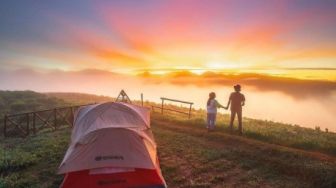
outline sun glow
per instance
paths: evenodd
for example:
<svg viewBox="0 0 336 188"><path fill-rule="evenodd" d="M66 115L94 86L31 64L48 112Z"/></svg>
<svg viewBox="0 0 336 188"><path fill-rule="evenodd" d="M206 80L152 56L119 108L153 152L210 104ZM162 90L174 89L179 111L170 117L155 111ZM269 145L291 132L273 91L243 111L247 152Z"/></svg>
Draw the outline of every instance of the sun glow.
<svg viewBox="0 0 336 188"><path fill-rule="evenodd" d="M188 71L191 71L189 72L199 75L201 75L207 71L208 70L200 69L193 69L195 70L192 69Z"/></svg>
<svg viewBox="0 0 336 188"><path fill-rule="evenodd" d="M237 64L229 63L222 61L211 61L205 64L206 68L214 70L222 70L233 69L237 69L240 67Z"/></svg>

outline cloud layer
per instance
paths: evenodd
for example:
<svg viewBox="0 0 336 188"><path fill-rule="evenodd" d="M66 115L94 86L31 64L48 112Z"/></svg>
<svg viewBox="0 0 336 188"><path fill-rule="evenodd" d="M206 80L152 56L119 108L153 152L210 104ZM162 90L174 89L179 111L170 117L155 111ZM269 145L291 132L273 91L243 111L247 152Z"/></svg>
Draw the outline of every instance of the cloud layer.
<svg viewBox="0 0 336 188"><path fill-rule="evenodd" d="M322 97L329 97L336 93L336 82L330 81L304 80L251 73L232 74L228 73L221 73L207 72L200 75L194 74L188 71L173 72L163 75L154 75L149 73L145 73L135 76L120 74L107 71L91 69L92 70L72 71L59 71L39 72L25 69L16 71L0 71L0 89L19 90L29 89L39 91L49 91L80 92L109 95L113 92L117 92L122 89L133 91L141 92L142 88L155 88L166 87L161 84L171 84L177 86L182 86L181 89L185 86L193 86L203 88L223 87L232 86L239 83L243 86L243 91L246 87L255 89L261 92L280 92L296 99L305 99L309 98L316 99Z"/></svg>
<svg viewBox="0 0 336 188"><path fill-rule="evenodd" d="M233 74L223 73L206 72L206 73L199 75L186 71L181 72L176 72L165 75L158 76L156 75L152 75L148 73L140 75L145 78L148 83L154 83L158 84L163 83L171 83L175 85L192 85L204 88L214 86L232 86L236 84L240 84L244 87L251 87L256 89L261 92L275 92L273 91L281 92L296 99L305 99L311 97L316 98L326 96L331 96L332 94L336 94L336 82L332 81L310 80L306 80L274 76L260 74L250 73Z"/></svg>

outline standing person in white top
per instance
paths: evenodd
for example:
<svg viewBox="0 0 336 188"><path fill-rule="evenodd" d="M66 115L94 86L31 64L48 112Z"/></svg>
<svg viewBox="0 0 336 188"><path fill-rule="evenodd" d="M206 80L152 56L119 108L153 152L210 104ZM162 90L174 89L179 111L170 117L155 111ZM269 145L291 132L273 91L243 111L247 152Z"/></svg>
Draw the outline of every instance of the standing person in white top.
<svg viewBox="0 0 336 188"><path fill-rule="evenodd" d="M207 102L207 127L208 131L210 131L214 129L215 127L216 120L217 108L221 108L220 107L224 108L224 106L223 106L216 101L218 100L215 100L216 96L217 95L213 92L209 93L209 98Z"/></svg>

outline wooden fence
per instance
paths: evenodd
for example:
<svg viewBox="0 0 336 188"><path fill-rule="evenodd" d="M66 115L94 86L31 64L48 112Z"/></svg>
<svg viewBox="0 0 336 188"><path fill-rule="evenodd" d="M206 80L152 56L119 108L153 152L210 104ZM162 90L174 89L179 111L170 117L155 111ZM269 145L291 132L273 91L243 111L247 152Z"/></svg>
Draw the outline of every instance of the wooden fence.
<svg viewBox="0 0 336 188"><path fill-rule="evenodd" d="M74 114L77 109L82 106L90 105L89 103L84 105L80 105L64 107L57 108L30 112L15 114L5 115L3 121L3 133L4 137L13 137L11 136L20 137L25 137L31 134L35 134L44 129L57 130L61 126L66 126L73 127L73 122Z"/></svg>
<svg viewBox="0 0 336 188"><path fill-rule="evenodd" d="M82 105L63 107L50 109L30 112L15 114L8 114L4 116L3 123L3 137L25 137L32 134L34 135L43 130L47 129L52 130L56 130L62 126L73 127L73 122L74 114L79 107L89 105L91 104ZM191 112L193 103L185 101L178 100L161 97L162 103L161 107L159 106L152 106L152 111L156 108L160 109L162 115L164 111L170 111L183 114L188 115L189 119L191 118ZM168 101L181 103L189 105L189 110L188 112L180 110L167 108L164 107L164 101ZM129 101L130 101L127 95L126 95ZM143 98L143 94L141 97ZM143 100L141 103L143 104Z"/></svg>
<svg viewBox="0 0 336 188"><path fill-rule="evenodd" d="M162 114L163 114L164 111L170 111L183 114L188 115L189 120L191 117L191 112L193 103L191 102L178 100L176 99L171 99L163 97L160 98L162 102L161 104L161 108L160 106L153 106L152 104L152 109L154 112L155 108L156 108L160 109ZM188 112L183 111L174 109L166 108L164 108L164 101L168 101L180 103L187 104L189 105L189 109Z"/></svg>

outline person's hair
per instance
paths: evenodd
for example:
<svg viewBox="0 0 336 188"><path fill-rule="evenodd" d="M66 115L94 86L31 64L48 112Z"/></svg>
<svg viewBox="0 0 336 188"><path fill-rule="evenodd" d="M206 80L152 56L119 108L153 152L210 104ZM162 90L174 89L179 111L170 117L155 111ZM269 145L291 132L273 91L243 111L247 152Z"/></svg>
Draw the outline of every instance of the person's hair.
<svg viewBox="0 0 336 188"><path fill-rule="evenodd" d="M239 91L241 91L241 86L238 84L234 86L234 90L238 92Z"/></svg>
<svg viewBox="0 0 336 188"><path fill-rule="evenodd" d="M214 92L210 92L212 93L209 93L209 98L207 102L207 106L211 105L210 104L210 101L216 97L216 94Z"/></svg>

